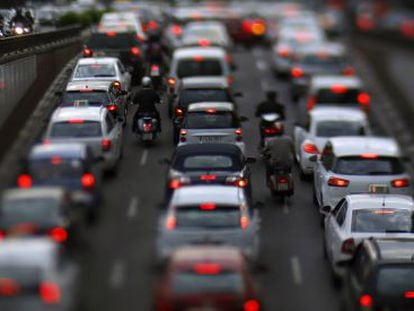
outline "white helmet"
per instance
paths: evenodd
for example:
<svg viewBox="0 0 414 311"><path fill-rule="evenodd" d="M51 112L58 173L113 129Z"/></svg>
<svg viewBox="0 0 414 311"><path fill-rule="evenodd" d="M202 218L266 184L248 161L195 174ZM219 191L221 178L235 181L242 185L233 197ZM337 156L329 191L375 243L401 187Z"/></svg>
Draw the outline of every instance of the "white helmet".
<svg viewBox="0 0 414 311"><path fill-rule="evenodd" d="M145 76L142 78L142 82L141 83L143 87L150 87L152 83L151 78L147 76Z"/></svg>

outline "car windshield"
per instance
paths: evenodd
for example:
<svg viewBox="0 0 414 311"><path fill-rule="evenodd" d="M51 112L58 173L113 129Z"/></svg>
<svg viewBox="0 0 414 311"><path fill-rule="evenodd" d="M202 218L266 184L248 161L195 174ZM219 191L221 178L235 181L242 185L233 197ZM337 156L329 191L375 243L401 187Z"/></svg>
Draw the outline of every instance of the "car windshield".
<svg viewBox="0 0 414 311"><path fill-rule="evenodd" d="M366 209L356 210L352 212L352 223L351 228L352 232L362 232L383 233L406 233L413 232L413 212L409 210L397 209L384 208L380 209Z"/></svg>
<svg viewBox="0 0 414 311"><path fill-rule="evenodd" d="M231 112L217 112L213 113L201 112L193 112L187 113L186 120L186 127L189 129L207 129L230 128L237 128L236 122L234 116Z"/></svg>
<svg viewBox="0 0 414 311"><path fill-rule="evenodd" d="M134 39L134 33L122 33L108 32L107 34L103 33L99 34L94 34L87 43L87 47L94 49L125 49L129 50L130 47L138 45L137 39Z"/></svg>
<svg viewBox="0 0 414 311"><path fill-rule="evenodd" d="M50 133L50 137L55 138L78 138L99 137L102 135L101 126L100 122L90 121L83 122L62 122L54 123Z"/></svg>
<svg viewBox="0 0 414 311"><path fill-rule="evenodd" d="M83 172L84 168L82 162L78 159L62 158L57 156L49 159L41 159L31 160L29 164L29 170L32 177L37 181L55 180L76 178L80 178Z"/></svg>
<svg viewBox="0 0 414 311"><path fill-rule="evenodd" d="M378 272L377 279L377 294L383 297L399 298L400 300L408 292L412 293L414 290L414 265L410 264L406 264L402 265L386 265L381 267Z"/></svg>
<svg viewBox="0 0 414 311"><path fill-rule="evenodd" d="M184 158L178 159L174 164L175 169L193 170L241 170L241 163L235 159L229 156L223 155L219 155L209 154L207 155L195 155L187 156Z"/></svg>
<svg viewBox="0 0 414 311"><path fill-rule="evenodd" d="M209 210L203 210L199 207L192 207L178 207L176 214L176 221L177 228L186 229L227 229L227 228L231 229L240 228L240 211L238 206L230 207L217 206L215 209Z"/></svg>
<svg viewBox="0 0 414 311"><path fill-rule="evenodd" d="M3 228L9 228L15 225L23 223L31 223L41 225L53 224L57 222L59 214L59 201L52 198L32 198L28 199L7 199L2 202L0 212L0 222Z"/></svg>
<svg viewBox="0 0 414 311"><path fill-rule="evenodd" d="M208 293L227 294L225 293L239 294L243 293L244 288L241 274L233 272L226 272L226 271L216 274L198 274L192 271L187 271L174 274L172 282L172 289L174 294L198 294L196 293L204 294Z"/></svg>
<svg viewBox="0 0 414 311"><path fill-rule="evenodd" d="M87 78L108 77L114 77L116 76L116 72L115 67L113 64L91 64L89 65L81 65L77 66L77 67L74 74L74 78Z"/></svg>
<svg viewBox="0 0 414 311"><path fill-rule="evenodd" d="M218 59L205 59L201 57L193 60L191 59L185 59L180 61L177 67L177 76L181 79L186 77L201 76L220 76L224 75L221 63Z"/></svg>
<svg viewBox="0 0 414 311"><path fill-rule="evenodd" d="M193 103L202 102L231 102L232 100L229 94L226 90L222 89L186 89L181 92L178 105L181 107L187 108L189 104Z"/></svg>
<svg viewBox="0 0 414 311"><path fill-rule="evenodd" d="M109 98L107 93L103 91L94 91L90 92L66 92L62 99L61 106L101 106L109 104L110 102Z"/></svg>
<svg viewBox="0 0 414 311"><path fill-rule="evenodd" d="M339 121L322 121L318 123L316 129L316 136L321 137L326 137L347 136L365 136L365 131L364 127L361 123L357 122Z"/></svg>
<svg viewBox="0 0 414 311"><path fill-rule="evenodd" d="M338 89L332 88L334 89L323 89L318 91L316 97L316 103L319 104L354 104L358 103L358 95L360 94L359 90L354 89L344 90L342 86L338 86Z"/></svg>
<svg viewBox="0 0 414 311"><path fill-rule="evenodd" d="M397 158L389 157L365 158L362 156L352 156L350 157L344 157L337 159L336 163L334 166L333 172L338 174L353 175L392 175L405 173L403 167L401 163Z"/></svg>

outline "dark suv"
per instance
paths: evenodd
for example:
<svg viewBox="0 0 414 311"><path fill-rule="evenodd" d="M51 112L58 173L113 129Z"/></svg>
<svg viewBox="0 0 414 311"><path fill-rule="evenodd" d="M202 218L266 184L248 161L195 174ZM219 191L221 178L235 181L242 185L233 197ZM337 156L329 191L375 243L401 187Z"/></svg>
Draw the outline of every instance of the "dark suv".
<svg viewBox="0 0 414 311"><path fill-rule="evenodd" d="M344 279L342 297L343 302L341 310L376 311L405 311L414 310L414 239L370 239L363 241L357 249L354 257L349 266L349 270Z"/></svg>

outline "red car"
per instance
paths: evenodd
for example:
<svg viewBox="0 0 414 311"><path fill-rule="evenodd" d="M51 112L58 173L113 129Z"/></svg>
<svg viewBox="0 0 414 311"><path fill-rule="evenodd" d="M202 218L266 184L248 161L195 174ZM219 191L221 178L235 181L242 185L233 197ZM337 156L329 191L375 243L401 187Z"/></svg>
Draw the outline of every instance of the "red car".
<svg viewBox="0 0 414 311"><path fill-rule="evenodd" d="M245 258L237 248L217 246L193 246L179 249L173 253L168 263L166 272L157 289L155 302L157 311L195 310L209 308L208 310L245 311L257 311L262 310L261 304L258 298Z"/></svg>

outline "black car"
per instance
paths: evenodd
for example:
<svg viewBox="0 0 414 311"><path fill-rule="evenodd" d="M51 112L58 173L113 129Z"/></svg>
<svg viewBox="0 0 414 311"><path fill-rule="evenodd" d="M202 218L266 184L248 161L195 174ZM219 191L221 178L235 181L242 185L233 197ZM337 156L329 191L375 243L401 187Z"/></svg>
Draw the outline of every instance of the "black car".
<svg viewBox="0 0 414 311"><path fill-rule="evenodd" d="M245 188L249 197L251 192L250 170L248 164L256 162L254 158L246 158L240 148L234 144L216 143L210 144L195 144L178 146L175 151L171 160L167 159L163 161L170 165L167 178L166 191L168 197L176 189L186 185L209 184L235 185L241 188Z"/></svg>
<svg viewBox="0 0 414 311"><path fill-rule="evenodd" d="M369 239L362 242L357 249L354 257L351 262L343 282L342 301L342 310L353 311L379 310L377 311L407 311L414 310L414 263L413 259L414 251L414 239Z"/></svg>
<svg viewBox="0 0 414 311"><path fill-rule="evenodd" d="M36 186L54 186L63 187L70 192L74 202L85 207L84 212L89 221L95 220L101 199L102 169L98 163L99 159L94 158L93 154L89 147L83 144L74 143L66 144L50 144L46 142L44 145L37 145L32 148L26 160L24 160L22 173L17 177L17 187L27 189Z"/></svg>

